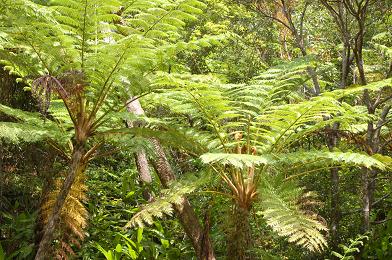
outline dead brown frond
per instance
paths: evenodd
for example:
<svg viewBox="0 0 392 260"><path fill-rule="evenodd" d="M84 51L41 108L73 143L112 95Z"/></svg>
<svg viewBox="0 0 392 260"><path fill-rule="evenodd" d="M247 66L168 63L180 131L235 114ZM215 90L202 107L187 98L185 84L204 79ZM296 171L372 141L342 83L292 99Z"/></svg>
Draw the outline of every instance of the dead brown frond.
<svg viewBox="0 0 392 260"><path fill-rule="evenodd" d="M70 191L61 213L61 218L59 230L58 245L54 253L58 259L68 259L68 257L75 254L72 247L76 247L79 248L81 244L80 242L84 240L85 236L85 230L87 226L88 212L83 203L83 202L87 201L87 187L85 184L85 176L81 173L75 180L75 182ZM55 189L50 193L49 193L47 198L41 209L41 215L44 223L46 223L50 215L56 200L62 181L57 179Z"/></svg>

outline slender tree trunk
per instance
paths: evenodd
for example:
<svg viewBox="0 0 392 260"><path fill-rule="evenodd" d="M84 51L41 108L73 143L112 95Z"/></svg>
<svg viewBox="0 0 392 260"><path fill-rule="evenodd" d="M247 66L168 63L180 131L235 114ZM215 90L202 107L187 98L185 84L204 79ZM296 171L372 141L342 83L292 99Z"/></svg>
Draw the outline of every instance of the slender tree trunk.
<svg viewBox="0 0 392 260"><path fill-rule="evenodd" d="M233 222L230 227L227 248L227 259L244 260L249 260L256 259L254 255L248 250L251 250L253 245L252 240L250 226L249 217L250 219L250 210L235 204L232 219Z"/></svg>
<svg viewBox="0 0 392 260"><path fill-rule="evenodd" d="M365 15L362 20L358 9L358 13L355 17L358 23L359 29L355 39L355 45L353 48L353 52L355 60L359 75L361 85L367 85L365 74L364 67L363 55L362 57L364 31ZM370 169L364 169L362 175L362 196L363 226L362 228L364 232L368 231L370 227L370 216L372 200L372 192L370 188L371 178ZM374 127L373 122L368 122L367 135L367 142L369 156L374 154L378 152L374 150ZM370 97L369 90L365 89L363 96L363 99L366 106L369 114L375 114L376 108L372 102ZM362 253L363 248L359 249Z"/></svg>
<svg viewBox="0 0 392 260"><path fill-rule="evenodd" d="M312 93L316 96L320 94L321 92L321 90L317 75L317 74L314 68L312 67L308 67L307 70L308 75L311 77L313 84L314 89L314 93ZM300 48L303 57L307 57L307 52L305 47L303 44L303 39L300 39L299 35L296 35L295 33L294 38L295 36L297 46Z"/></svg>
<svg viewBox="0 0 392 260"><path fill-rule="evenodd" d="M339 168L333 168L330 170L331 186L331 199L330 203L331 207L330 217L331 243L331 247L334 251L338 248L339 242L339 225L341 212L340 207L340 198L339 196L340 192L339 185L340 187L339 172ZM347 84L350 65L350 45L345 43L342 52L342 57L340 86L341 90L345 88ZM339 128L339 124L335 123L332 127L332 133L327 143L329 150L332 151L337 145L339 141L339 138L336 132Z"/></svg>
<svg viewBox="0 0 392 260"><path fill-rule="evenodd" d="M342 60L341 77L340 88L342 88L342 89L346 87L348 83L348 77L350 70L350 49L350 45L345 43L342 52Z"/></svg>
<svg viewBox="0 0 392 260"><path fill-rule="evenodd" d="M370 170L366 168L363 168L362 177L361 175L362 181L362 219L363 223L362 228L363 232L369 231L370 225L370 219L371 203L370 178ZM374 126L373 122L368 122L366 142L367 146L367 152L370 156L374 154L374 149L373 151L374 145L373 143L374 139ZM367 106L368 114L374 115L375 109L370 98L369 90L365 89L363 96L364 103ZM354 52L356 57L358 55Z"/></svg>
<svg viewBox="0 0 392 260"><path fill-rule="evenodd" d="M355 60L358 71L360 82L361 85L366 85L367 83L365 75L364 67L364 63L362 55L362 50L354 49L353 51L355 56Z"/></svg>
<svg viewBox="0 0 392 260"><path fill-rule="evenodd" d="M370 179L369 176L369 171L368 169L364 169L362 175L362 208L363 220L362 231L365 232L369 230L370 226L370 220L371 200L371 196L369 186Z"/></svg>
<svg viewBox="0 0 392 260"><path fill-rule="evenodd" d="M367 83L365 75L364 67L363 52L363 45L365 30L365 21L366 7L363 16L358 16L356 17L358 24L359 27L358 32L355 38L355 41L353 49L354 56L360 79L360 84L362 85L366 85Z"/></svg>
<svg viewBox="0 0 392 260"><path fill-rule="evenodd" d="M363 186L362 190L363 194L363 230L368 231L370 227L370 219L371 207L373 203L373 196L376 185L376 179L378 171L374 169L364 169L362 177ZM391 106L385 105L381 113L380 118L376 124L373 124L373 122L368 122L367 137L367 141L368 151L369 155L373 155L381 152L381 144L380 137L381 129L387 119L388 114L391 109ZM364 97L365 102L368 108L368 113L373 115L375 113L376 107L370 103L370 99L368 91L369 90L365 90Z"/></svg>
<svg viewBox="0 0 392 260"><path fill-rule="evenodd" d="M339 188L340 184L339 175L339 168L333 168L330 170L331 186L331 202L330 200L331 208L330 218L331 224L330 223L331 237L331 247L334 251L338 248L339 242L339 225L341 212L340 207L340 200L339 196L340 192ZM350 45L345 43L342 52L342 57L340 86L341 90L345 88L347 84L350 65ZM332 128L332 134L327 142L328 147L331 152L337 145L339 141L339 138L336 132L339 128L339 124L335 123Z"/></svg>
<svg viewBox="0 0 392 260"><path fill-rule="evenodd" d="M181 203L174 205L175 211L187 235L191 241L196 253L198 260L214 260L215 258L212 244L208 235L209 229L203 230L198 218L187 198L185 196L181 198ZM157 159L151 162L158 176L163 187L168 188L171 181L176 179L175 175L168 161L163 148L157 139L150 139L156 151ZM141 180L147 182L151 182L151 175L148 167L147 158L145 151L141 151L136 154L136 159ZM138 99L134 101L129 103L127 107L128 111L138 115L143 115L144 111Z"/></svg>
<svg viewBox="0 0 392 260"><path fill-rule="evenodd" d="M181 198L181 203L174 205L175 211L187 235L191 241L194 249L199 260L214 260L215 258L213 249L212 244L209 238L208 233L209 230L203 230L198 218L187 198L185 196ZM168 161L165 153L163 148L157 139L150 139L156 151L157 156L156 160L152 161L153 166L161 182L163 187L168 188L170 183L171 182L176 179L173 171Z"/></svg>
<svg viewBox="0 0 392 260"><path fill-rule="evenodd" d="M153 197L148 187L152 183L152 178L149 166L148 161L147 155L144 149L142 149L135 153L134 158L135 156L135 161L141 182L145 186L143 192L143 196L146 201L151 201ZM132 101L134 102L129 102L132 98L132 96L127 104L127 111L136 115L144 115L144 111L140 104L139 100ZM133 122L128 119L126 123L127 127L142 126L144 123L139 121Z"/></svg>
<svg viewBox="0 0 392 260"><path fill-rule="evenodd" d="M338 168L333 168L330 170L331 184L331 202L330 200L331 210L330 215L331 245L332 249L336 249L339 243L339 232L340 212L339 201L340 203L339 192L339 172ZM331 152L338 145L339 139L337 132L339 128L339 123L334 123L332 127L327 127L331 132L328 137L327 142L327 146Z"/></svg>
<svg viewBox="0 0 392 260"><path fill-rule="evenodd" d="M85 153L84 143L75 144L71 160L71 165L68 173L65 179L61 189L57 197L51 214L45 227L43 236L40 242L37 253L34 260L39 260L48 259L52 241L54 237L56 229L56 226L59 222L62 209L76 176L85 169L85 164L83 161L83 157Z"/></svg>
<svg viewBox="0 0 392 260"><path fill-rule="evenodd" d="M290 10L287 5L287 1L281 1L282 5L282 10L284 15L287 20L286 26L289 28L294 38L295 42L297 46L300 50L303 57L307 56L307 53L305 45L303 25L304 20L306 12L308 5L308 3L305 4L304 9L301 15L299 27L296 27L292 19L292 14ZM314 88L313 93L316 96L320 94L321 90L319 82L317 76L317 74L313 67L309 67L308 66L307 71L312 80Z"/></svg>
<svg viewBox="0 0 392 260"><path fill-rule="evenodd" d="M309 67L308 66L307 71L311 78L313 83L314 89L314 95L316 96L320 94L321 93L321 89L319 83L316 72L313 67Z"/></svg>

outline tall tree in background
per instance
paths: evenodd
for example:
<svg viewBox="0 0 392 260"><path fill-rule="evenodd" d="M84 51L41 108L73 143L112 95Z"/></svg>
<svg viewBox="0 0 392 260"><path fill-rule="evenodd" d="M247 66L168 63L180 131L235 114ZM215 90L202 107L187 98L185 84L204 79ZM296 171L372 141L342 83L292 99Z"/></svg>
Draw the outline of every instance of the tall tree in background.
<svg viewBox="0 0 392 260"><path fill-rule="evenodd" d="M280 0L276 1L257 1L253 3L255 8L260 14L277 22L279 26L284 26L284 28L288 29L294 39L295 47L299 48L302 56L305 57L309 54L307 48L306 32L304 26L304 24L309 6L312 2L304 1L298 4L298 1L284 0ZM312 95L319 95L321 92L320 86L316 71L313 67L309 67L307 71L312 80L313 84ZM298 13L301 15L294 15L294 13Z"/></svg>

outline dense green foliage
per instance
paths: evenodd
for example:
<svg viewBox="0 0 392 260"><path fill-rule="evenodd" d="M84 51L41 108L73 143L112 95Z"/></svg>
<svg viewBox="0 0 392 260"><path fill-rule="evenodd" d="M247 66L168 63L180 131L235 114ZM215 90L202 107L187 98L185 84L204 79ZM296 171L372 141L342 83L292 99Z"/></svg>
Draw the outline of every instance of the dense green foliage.
<svg viewBox="0 0 392 260"><path fill-rule="evenodd" d="M228 0L3 0L0 7L0 259L235 259L390 259L392 255L392 188L391 184L392 150L392 2L387 0L317 0L236 1Z"/></svg>

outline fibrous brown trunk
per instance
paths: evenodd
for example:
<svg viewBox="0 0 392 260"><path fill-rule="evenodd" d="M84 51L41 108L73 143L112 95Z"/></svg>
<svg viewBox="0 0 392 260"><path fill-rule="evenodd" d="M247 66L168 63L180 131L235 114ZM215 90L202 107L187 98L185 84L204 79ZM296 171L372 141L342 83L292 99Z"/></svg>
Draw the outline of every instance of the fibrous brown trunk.
<svg viewBox="0 0 392 260"><path fill-rule="evenodd" d="M208 230L204 231L195 212L194 211L187 198L183 196L180 203L174 205L175 212L187 235L191 241L194 249L199 260L214 260L215 258L213 248L207 232ZM151 139L156 152L157 157L156 160L152 161L153 166L160 180L163 187L168 188L170 183L171 182L176 179L173 171L168 161L165 153L163 148L160 143L157 139Z"/></svg>
<svg viewBox="0 0 392 260"><path fill-rule="evenodd" d="M229 232L227 248L227 259L246 260L251 260L256 258L249 250L251 250L253 245L251 235L250 224L249 220L250 212L248 208L241 207L240 205L235 205L233 214L231 226Z"/></svg>
<svg viewBox="0 0 392 260"><path fill-rule="evenodd" d="M73 151L71 159L71 165L58 195L51 214L45 227L43 236L39 244L38 250L35 257L35 260L41 260L49 258L50 247L55 235L56 227L60 219L61 211L74 181L76 176L85 169L85 162L83 161L83 157L85 154L84 143L80 143L75 145Z"/></svg>

